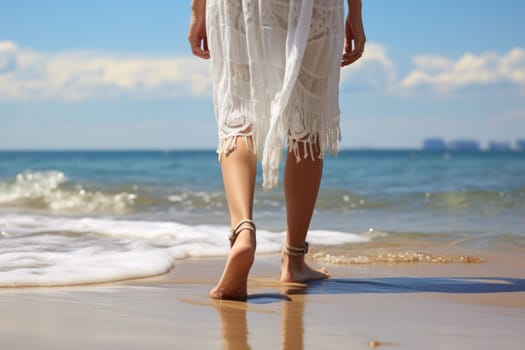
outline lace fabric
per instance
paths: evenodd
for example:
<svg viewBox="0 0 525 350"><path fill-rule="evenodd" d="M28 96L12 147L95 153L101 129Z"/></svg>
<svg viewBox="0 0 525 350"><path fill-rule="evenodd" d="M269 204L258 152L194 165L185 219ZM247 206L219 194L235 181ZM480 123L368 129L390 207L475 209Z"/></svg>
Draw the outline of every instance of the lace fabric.
<svg viewBox="0 0 525 350"><path fill-rule="evenodd" d="M217 149L219 157L235 149L236 137L252 136L255 151L263 166L263 189L268 190L277 185L279 168L284 146L288 138L288 148L300 162L298 149L301 143L313 158L312 145L318 142L320 146L320 158L327 152L336 153L340 139L338 92L341 56L344 37L344 9L342 0L207 0L207 34L211 60L214 104L219 136L219 145Z"/></svg>

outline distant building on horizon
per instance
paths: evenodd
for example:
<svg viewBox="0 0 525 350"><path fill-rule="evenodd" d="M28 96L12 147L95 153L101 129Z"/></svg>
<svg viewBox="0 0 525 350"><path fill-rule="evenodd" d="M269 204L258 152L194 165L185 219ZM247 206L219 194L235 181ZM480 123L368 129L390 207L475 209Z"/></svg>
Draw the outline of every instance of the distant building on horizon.
<svg viewBox="0 0 525 350"><path fill-rule="evenodd" d="M447 150L447 146L443 139L439 138L429 138L424 140L423 145L423 149L429 151L442 151Z"/></svg>
<svg viewBox="0 0 525 350"><path fill-rule="evenodd" d="M443 139L438 137L431 137L423 140L422 150L427 151L481 151L482 149L478 141L471 139L458 139L447 142ZM488 151L500 152L517 151L525 152L525 139L517 139L515 145L508 141L490 141L486 149Z"/></svg>
<svg viewBox="0 0 525 350"><path fill-rule="evenodd" d="M518 141L517 139L516 146L516 150L519 151L525 151L525 139L519 139Z"/></svg>
<svg viewBox="0 0 525 350"><path fill-rule="evenodd" d="M480 150L480 146L478 141L473 140L469 139L457 139L459 140L454 140L449 143L449 148L450 150L459 151L478 151Z"/></svg>
<svg viewBox="0 0 525 350"><path fill-rule="evenodd" d="M492 141L489 143L488 150L491 151L509 151L511 150L511 146L509 142L502 142Z"/></svg>

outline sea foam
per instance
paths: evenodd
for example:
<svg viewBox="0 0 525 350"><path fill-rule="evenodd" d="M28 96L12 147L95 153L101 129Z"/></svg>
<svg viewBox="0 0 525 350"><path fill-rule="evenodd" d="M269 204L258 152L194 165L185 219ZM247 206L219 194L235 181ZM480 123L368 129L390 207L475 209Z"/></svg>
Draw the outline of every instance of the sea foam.
<svg viewBox="0 0 525 350"><path fill-rule="evenodd" d="M71 183L63 172L54 170L46 171L27 171L17 174L14 179L0 181L0 207L40 210L45 210L57 213L98 213L102 212L119 213L127 211L134 203L137 196L135 193L121 192L112 193L107 191L89 190L78 183Z"/></svg>
<svg viewBox="0 0 525 350"><path fill-rule="evenodd" d="M194 257L226 256L229 251L229 244L226 238L229 228L225 226L209 225L186 225L174 222L158 221L119 220L111 218L88 217L78 218L31 215L5 214L0 216L0 287L33 286L57 286L106 282L157 275L168 271L175 266L176 260ZM368 237L356 234L332 231L313 231L309 232L308 240L315 245L332 245L365 242L370 241ZM277 253L281 250L285 232L272 232L261 229L257 232L257 254Z"/></svg>

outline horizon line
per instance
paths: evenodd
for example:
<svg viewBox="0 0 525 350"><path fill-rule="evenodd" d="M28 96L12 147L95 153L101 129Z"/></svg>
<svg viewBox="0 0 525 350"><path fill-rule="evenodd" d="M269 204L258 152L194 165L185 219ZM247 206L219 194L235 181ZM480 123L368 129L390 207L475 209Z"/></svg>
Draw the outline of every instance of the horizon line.
<svg viewBox="0 0 525 350"><path fill-rule="evenodd" d="M216 153L216 149L212 148L186 148L182 147L178 148L155 148L151 147L137 148L129 148L125 147L115 148L78 148L73 147L69 148L0 148L0 153L15 152L212 152ZM522 150L513 148L501 150L492 150L488 148L479 148L474 150L462 149L426 149L423 147L346 147L341 149L337 152L360 151L418 151L434 153L443 152L496 152L522 152Z"/></svg>

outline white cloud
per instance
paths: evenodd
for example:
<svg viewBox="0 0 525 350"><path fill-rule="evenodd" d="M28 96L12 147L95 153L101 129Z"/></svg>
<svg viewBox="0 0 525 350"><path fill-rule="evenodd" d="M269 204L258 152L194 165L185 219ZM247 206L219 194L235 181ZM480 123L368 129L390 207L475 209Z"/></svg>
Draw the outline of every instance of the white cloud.
<svg viewBox="0 0 525 350"><path fill-rule="evenodd" d="M465 54L455 61L442 56L436 55L419 55L414 58L414 64L416 68L400 81L401 88L410 89L426 86L433 88L440 91L448 91L463 87L474 86L482 86L502 84L511 84L525 87L525 50L520 48L514 48L507 53L502 55L497 53L491 52L474 55L469 53Z"/></svg>
<svg viewBox="0 0 525 350"><path fill-rule="evenodd" d="M341 75L341 84L353 88L373 88L373 89L390 87L396 80L396 71L395 66L388 56L385 49L382 45L375 43L367 43L362 58L348 67L343 68Z"/></svg>
<svg viewBox="0 0 525 350"><path fill-rule="evenodd" d="M96 52L68 52L46 53L18 47L15 43L8 41L0 41L0 100L26 101L31 100L57 100L76 101L80 100L114 98L122 96L131 96L135 98L151 98L181 96L209 96L211 92L211 82L208 62L194 57L156 57L127 54L116 54ZM382 88L395 82L396 78L394 65L381 45L374 43L368 43L363 58L342 72L342 84L357 88Z"/></svg>
<svg viewBox="0 0 525 350"><path fill-rule="evenodd" d="M91 52L62 52L51 54L20 48L14 42L4 41L0 43L0 100L42 100L53 99L73 101L111 97L127 95L139 98L157 97L192 96L210 95L211 83L209 76L209 62L192 57L154 57L135 55L120 55Z"/></svg>
<svg viewBox="0 0 525 350"><path fill-rule="evenodd" d="M135 54L121 54L94 52L68 52L46 53L19 47L11 41L0 41L0 101L62 100L71 101L114 98L127 96L138 99L160 98L182 96L211 96L211 82L208 62L191 56L179 57L160 57ZM377 43L367 43L363 58L341 71L341 86L353 89L368 89L401 93L424 87L437 91L449 91L463 87L505 84L525 88L525 49L515 48L504 54L493 53L465 54L456 60L440 55L418 55L413 58L414 69L404 77L397 77L396 66L388 55L384 46Z"/></svg>

